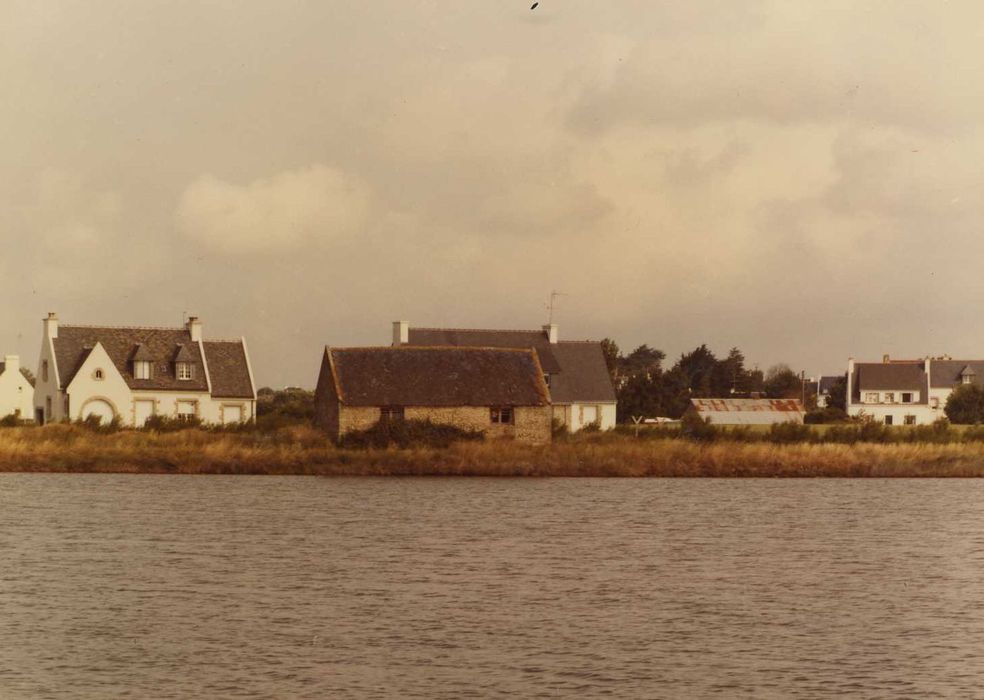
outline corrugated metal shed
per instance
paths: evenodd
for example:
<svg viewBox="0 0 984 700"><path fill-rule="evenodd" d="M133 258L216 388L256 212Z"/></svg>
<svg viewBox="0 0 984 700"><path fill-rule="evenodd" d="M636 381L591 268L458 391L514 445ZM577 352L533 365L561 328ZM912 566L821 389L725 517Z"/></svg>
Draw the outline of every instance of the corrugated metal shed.
<svg viewBox="0 0 984 700"><path fill-rule="evenodd" d="M701 417L709 418L714 425L767 425L786 422L803 423L805 413L801 401L797 399L691 399L692 406Z"/></svg>

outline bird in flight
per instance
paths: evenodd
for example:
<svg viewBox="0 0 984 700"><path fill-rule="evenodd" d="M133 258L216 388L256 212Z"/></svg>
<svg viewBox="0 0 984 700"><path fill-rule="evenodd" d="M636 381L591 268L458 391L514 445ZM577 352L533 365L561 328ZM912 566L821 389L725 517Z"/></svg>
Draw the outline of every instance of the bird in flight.
<svg viewBox="0 0 984 700"><path fill-rule="evenodd" d="M539 3L540 2L534 2L530 8L530 10L534 10L538 7Z"/></svg>

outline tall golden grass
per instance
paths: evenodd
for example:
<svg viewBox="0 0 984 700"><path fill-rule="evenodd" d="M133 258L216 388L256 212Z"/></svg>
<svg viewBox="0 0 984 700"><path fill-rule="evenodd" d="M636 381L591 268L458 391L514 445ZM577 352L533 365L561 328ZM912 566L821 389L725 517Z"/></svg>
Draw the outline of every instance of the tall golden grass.
<svg viewBox="0 0 984 700"><path fill-rule="evenodd" d="M66 472L371 476L753 477L984 477L984 443L924 444L788 444L721 442L702 444L676 439L650 441L615 435L585 436L538 447L507 441L457 444L445 449L341 450L331 445L321 433L302 425L270 433L214 433L198 430L163 433L128 431L100 435L69 424L0 430L0 472Z"/></svg>

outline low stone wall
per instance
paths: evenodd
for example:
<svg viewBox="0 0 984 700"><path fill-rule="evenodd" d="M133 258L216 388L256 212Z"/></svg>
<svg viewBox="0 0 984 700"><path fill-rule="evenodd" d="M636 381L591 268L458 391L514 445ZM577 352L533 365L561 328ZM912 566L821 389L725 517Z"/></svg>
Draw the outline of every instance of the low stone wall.
<svg viewBox="0 0 984 700"><path fill-rule="evenodd" d="M437 424L453 425L464 430L483 432L488 439L508 437L525 443L540 444L551 442L551 406L536 407L515 407L513 424L491 424L489 407L405 407L403 416L409 420L428 420ZM340 436L352 431L370 428L380 419L380 409L376 407L349 407L341 406L338 422Z"/></svg>

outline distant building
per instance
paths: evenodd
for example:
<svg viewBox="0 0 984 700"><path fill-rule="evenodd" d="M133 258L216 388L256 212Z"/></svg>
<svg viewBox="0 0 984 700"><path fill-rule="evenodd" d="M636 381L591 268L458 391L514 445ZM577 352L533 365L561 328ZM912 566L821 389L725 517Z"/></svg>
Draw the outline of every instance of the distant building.
<svg viewBox="0 0 984 700"><path fill-rule="evenodd" d="M349 432L369 428L381 420L419 419L484 433L488 437L507 437L530 443L545 443L551 440L551 405L542 370L535 351L527 349L429 347L325 348L315 398L315 422L336 441Z"/></svg>
<svg viewBox="0 0 984 700"><path fill-rule="evenodd" d="M944 409L947 399L954 389L963 384L978 384L984 381L984 360L957 360L947 357L912 360L893 360L886 354L880 362L856 362L852 357L848 362L848 414L855 417L865 417L889 425L925 425L945 416Z"/></svg>
<svg viewBox="0 0 984 700"><path fill-rule="evenodd" d="M709 398L705 399L691 399L691 407L700 417L709 419L712 424L724 426L731 425L769 425L779 423L803 423L805 412L801 400L795 399Z"/></svg>
<svg viewBox="0 0 984 700"><path fill-rule="evenodd" d="M434 346L512 348L534 349L538 356L550 394L554 418L574 432L594 423L604 430L614 427L616 422L616 396L600 341L561 341L558 337L558 328L556 324L545 325L541 330L507 330L416 328L404 322L393 322L393 346Z"/></svg>
<svg viewBox="0 0 984 700"><path fill-rule="evenodd" d="M829 405L830 391L833 386L839 381L843 379L843 375L836 375L830 376L821 376L816 386L816 404L819 409L825 408Z"/></svg>
<svg viewBox="0 0 984 700"><path fill-rule="evenodd" d="M97 415L104 423L118 418L123 425L140 427L152 415L174 418L194 416L207 423L236 423L255 420L256 393L245 340L205 340L202 334L202 324L197 317L190 317L184 327L159 328L60 325L57 316L52 313L43 322L43 335L34 400L35 417L38 423L82 419Z"/></svg>
<svg viewBox="0 0 984 700"><path fill-rule="evenodd" d="M19 356L15 355L6 355L0 366L0 418L11 415L15 415L22 420L33 420L34 392L34 386L21 366Z"/></svg>

